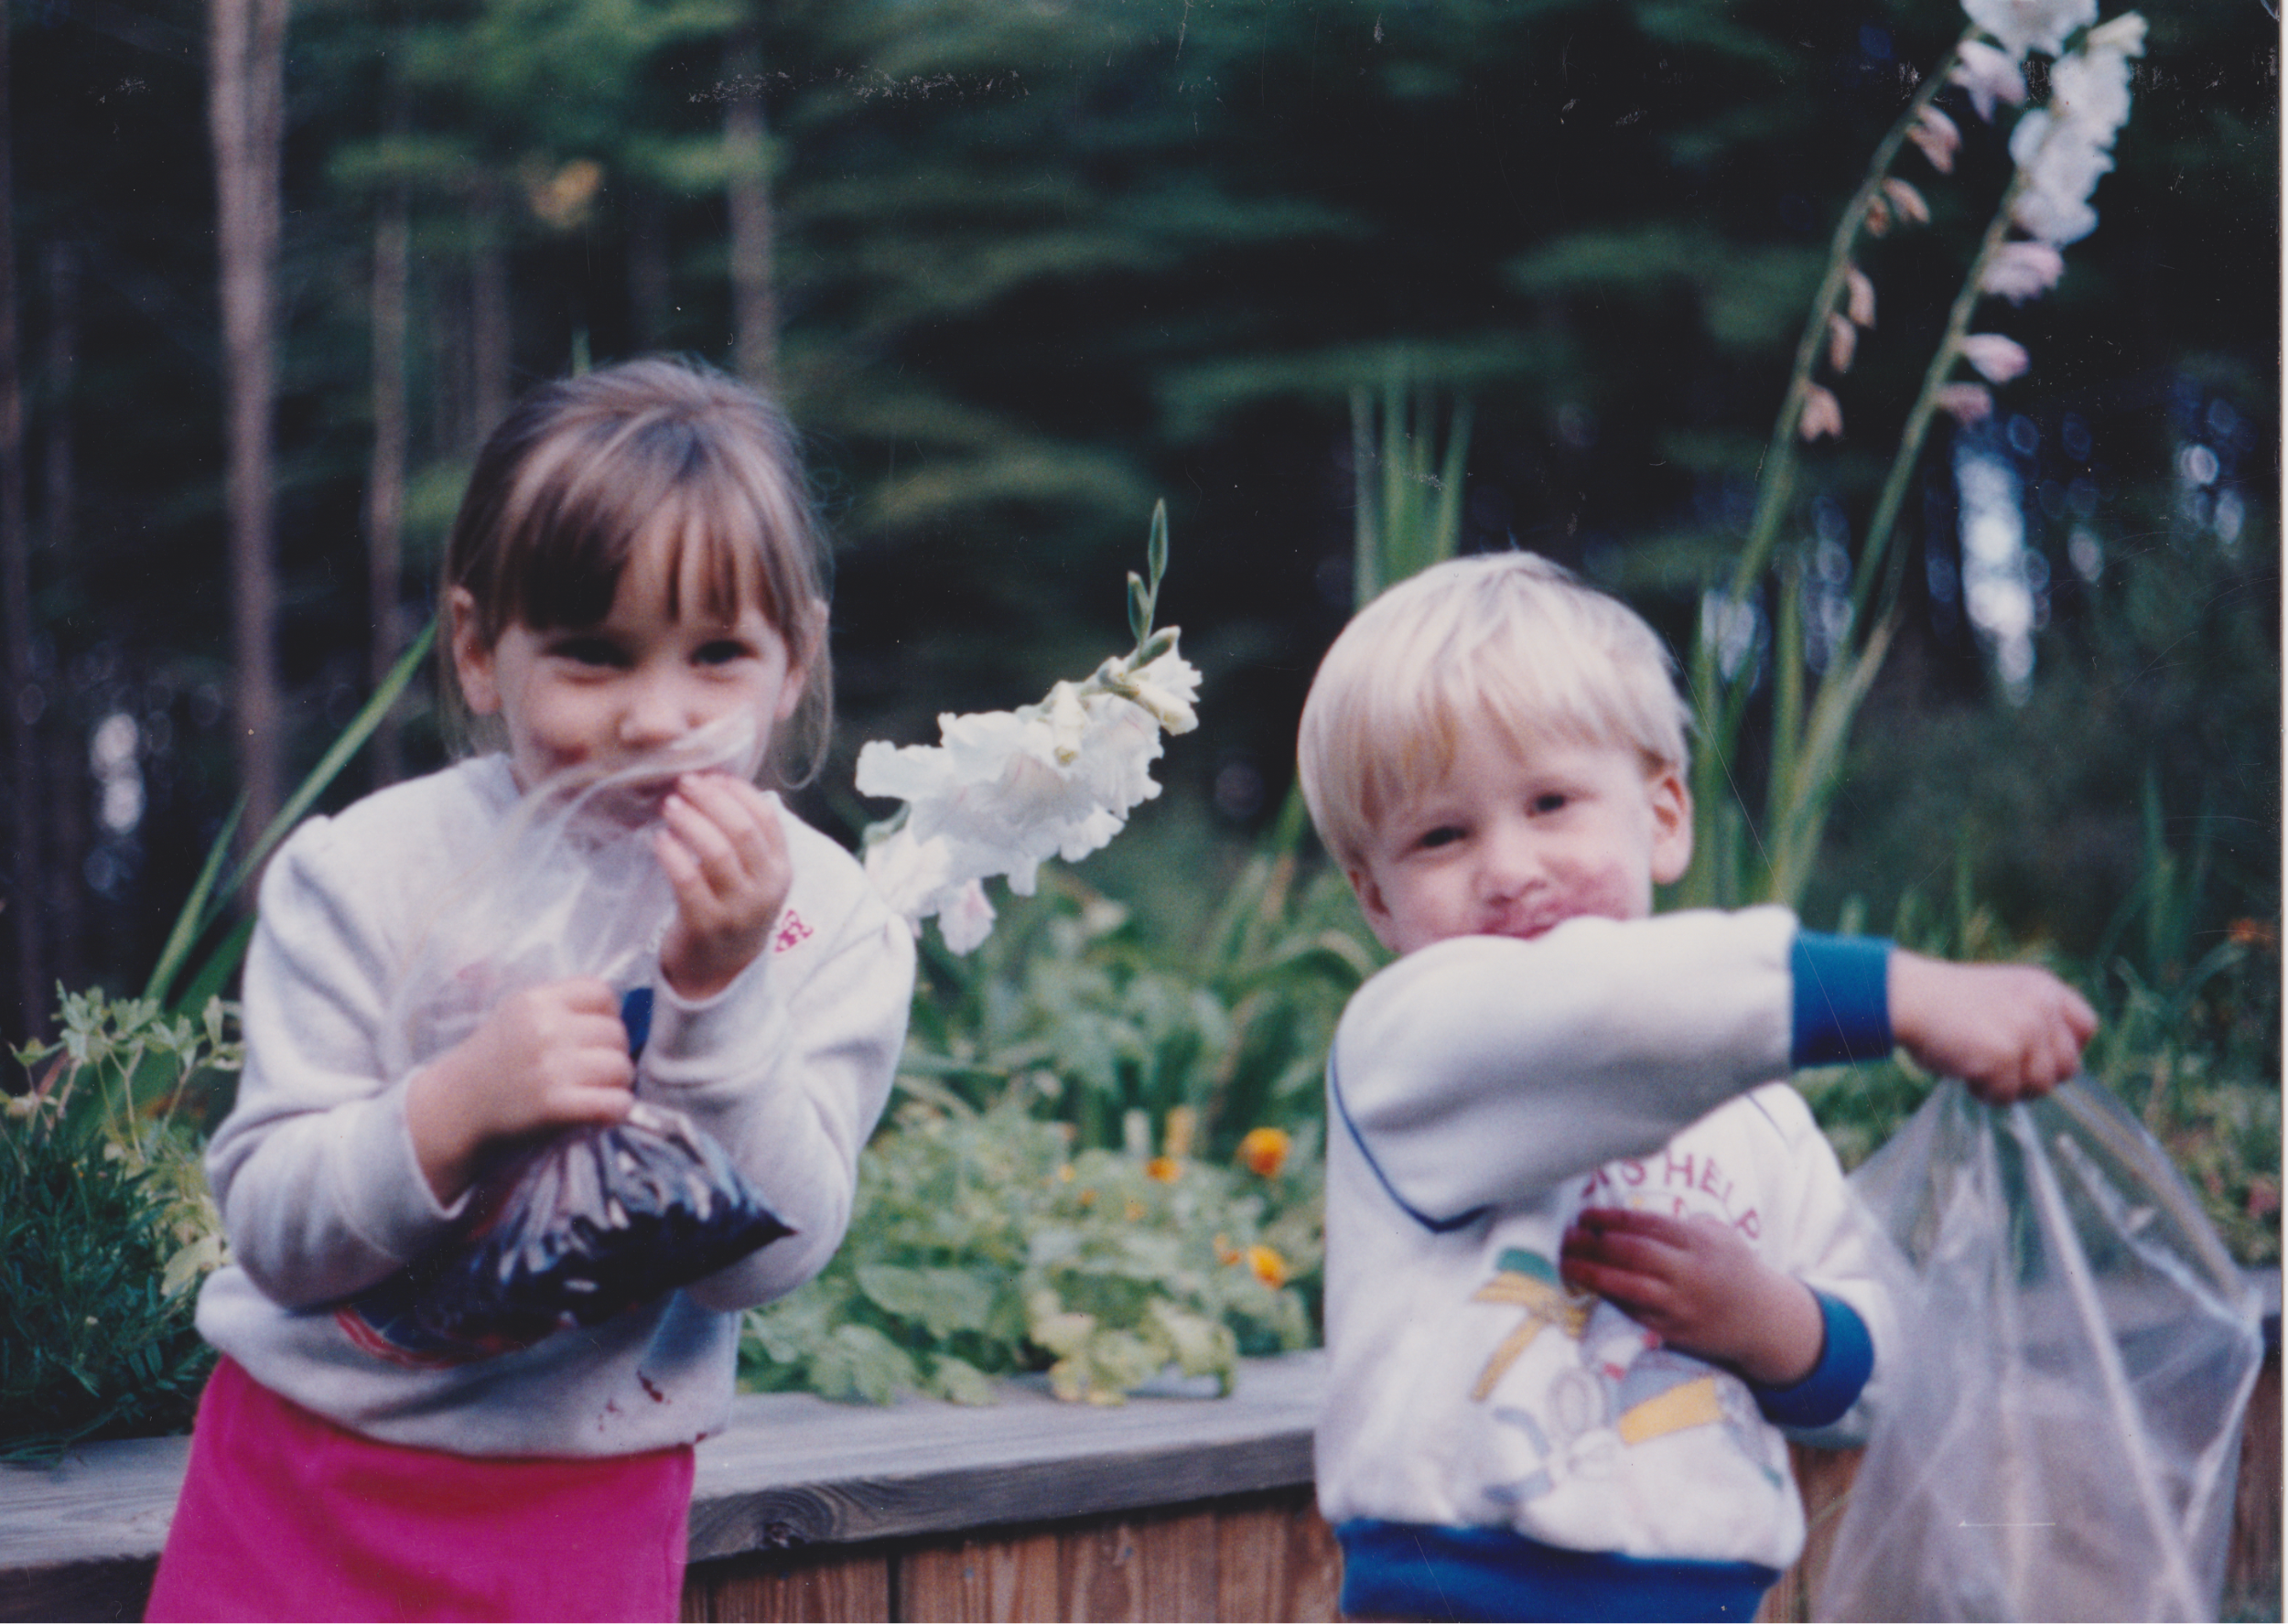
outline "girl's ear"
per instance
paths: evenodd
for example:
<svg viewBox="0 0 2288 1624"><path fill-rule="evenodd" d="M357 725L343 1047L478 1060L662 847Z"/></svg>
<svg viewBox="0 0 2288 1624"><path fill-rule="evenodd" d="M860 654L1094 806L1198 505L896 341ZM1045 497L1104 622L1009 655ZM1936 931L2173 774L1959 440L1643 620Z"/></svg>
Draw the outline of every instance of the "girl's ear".
<svg viewBox="0 0 2288 1624"><path fill-rule="evenodd" d="M811 663L826 648L828 607L823 600L813 600L806 617L810 622L803 647L810 651L810 658L798 662L794 659L794 644L782 636L789 650L789 664L787 675L774 707L773 722L784 722L798 708L804 691Z"/></svg>
<svg viewBox="0 0 2288 1624"><path fill-rule="evenodd" d="M1689 866L1693 846L1693 821L1691 797L1679 771L1672 766L1658 769L1646 784L1652 820L1651 877L1657 884L1673 884L1683 877Z"/></svg>
<svg viewBox="0 0 2288 1624"><path fill-rule="evenodd" d="M468 588L456 586L449 591L448 605L450 621L450 648L456 677L466 707L473 716L498 714L501 705L493 648L480 638L476 600Z"/></svg>

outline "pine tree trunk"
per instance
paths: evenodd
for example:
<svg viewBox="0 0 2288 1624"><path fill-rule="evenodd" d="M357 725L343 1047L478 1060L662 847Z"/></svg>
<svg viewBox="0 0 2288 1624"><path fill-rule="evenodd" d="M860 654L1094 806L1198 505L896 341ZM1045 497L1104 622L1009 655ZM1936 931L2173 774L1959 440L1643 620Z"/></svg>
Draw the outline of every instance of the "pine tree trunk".
<svg viewBox="0 0 2288 1624"><path fill-rule="evenodd" d="M672 295L664 210L655 193L638 186L629 204L630 241L628 262L628 286L633 339L639 351L660 350L667 341Z"/></svg>
<svg viewBox="0 0 2288 1624"><path fill-rule="evenodd" d="M279 252L285 44L288 0L210 0L210 110L216 178L228 457L227 497L234 663L233 706L242 787L248 804L241 834L250 840L267 825L282 803L286 741L275 645L276 603L272 483L272 421L276 388L275 285Z"/></svg>
<svg viewBox="0 0 2288 1624"><path fill-rule="evenodd" d="M46 888L40 857L38 719L41 700L32 680L29 550L25 496L23 403L17 343L18 321L13 219L12 119L7 18L0 14L0 600L4 600L6 672L5 707L12 808L13 872L6 899L14 942L16 1019L10 1030L27 1038L44 1031L48 992L40 899Z"/></svg>
<svg viewBox="0 0 2288 1624"><path fill-rule="evenodd" d="M51 974L72 988L84 985L86 816L89 790L86 752L65 694L58 693L49 736L45 805L49 821L43 850L49 875L47 931ZM42 544L49 557L61 566L71 558L77 537L76 408L80 253L75 243L59 241L48 249L49 317L46 353Z"/></svg>
<svg viewBox="0 0 2288 1624"><path fill-rule="evenodd" d="M405 198L401 188L385 200L375 225L372 317L373 437L366 503L370 612L369 683L378 688L402 650L402 529L407 452L406 344L409 233ZM394 714L383 716L372 738L372 774L376 788L403 777L402 739Z"/></svg>
<svg viewBox="0 0 2288 1624"><path fill-rule="evenodd" d="M768 172L759 29L751 16L732 37L727 51L726 76L730 93L724 103L724 140L727 152L730 278L734 323L734 368L739 377L758 386L768 386L775 370L777 311L772 281L773 223Z"/></svg>
<svg viewBox="0 0 2288 1624"><path fill-rule="evenodd" d="M474 371L472 452L506 415L511 391L512 328L510 277L505 243L505 212L495 197L489 195L480 202L477 222L479 237L471 265L471 359Z"/></svg>

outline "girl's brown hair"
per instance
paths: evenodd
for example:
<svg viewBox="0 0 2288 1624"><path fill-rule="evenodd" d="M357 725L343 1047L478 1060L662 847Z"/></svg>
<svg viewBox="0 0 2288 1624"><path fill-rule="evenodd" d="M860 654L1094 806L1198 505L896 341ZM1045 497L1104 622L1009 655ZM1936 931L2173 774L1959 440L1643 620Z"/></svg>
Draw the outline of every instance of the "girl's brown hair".
<svg viewBox="0 0 2288 1624"><path fill-rule="evenodd" d="M752 599L787 643L791 663L805 674L799 706L774 733L771 766L778 781L795 786L814 776L826 754L833 704L826 621L830 559L806 495L793 429L777 406L734 379L694 362L645 358L543 385L522 398L480 449L447 545L443 599L464 587L474 600L475 631L487 648L512 624L538 630L591 625L607 618L622 571L641 538L663 527L670 543L670 613L685 612L675 600L688 549L699 548L704 613L730 620ZM448 655L447 690L458 700Z"/></svg>

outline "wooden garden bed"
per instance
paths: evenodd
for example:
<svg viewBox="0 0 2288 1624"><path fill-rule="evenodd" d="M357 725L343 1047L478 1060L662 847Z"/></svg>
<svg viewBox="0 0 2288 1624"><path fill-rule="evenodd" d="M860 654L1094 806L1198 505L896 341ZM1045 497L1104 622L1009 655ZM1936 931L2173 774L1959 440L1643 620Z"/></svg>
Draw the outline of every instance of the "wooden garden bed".
<svg viewBox="0 0 2288 1624"><path fill-rule="evenodd" d="M1114 1409L1059 1404L1036 1389L1012 1383L998 1406L966 1410L919 1400L880 1409L839 1405L796 1394L740 1398L727 1433L700 1446L684 1614L690 1619L1333 1619L1340 1555L1311 1498L1311 1430L1324 1374L1321 1354L1248 1362L1230 1400L1142 1396ZM50 1471L0 1467L0 1619L102 1619L139 1618L179 1482L189 1440L174 1437L85 1446ZM2244 1444L2233 1565L2239 1595L2280 1575L2281 1409L2276 1328ZM1826 1550L1819 1535L1855 1463L1850 1455L1797 1452L1815 1533L1804 1565L1772 1593L1765 1618L1800 1618Z"/></svg>

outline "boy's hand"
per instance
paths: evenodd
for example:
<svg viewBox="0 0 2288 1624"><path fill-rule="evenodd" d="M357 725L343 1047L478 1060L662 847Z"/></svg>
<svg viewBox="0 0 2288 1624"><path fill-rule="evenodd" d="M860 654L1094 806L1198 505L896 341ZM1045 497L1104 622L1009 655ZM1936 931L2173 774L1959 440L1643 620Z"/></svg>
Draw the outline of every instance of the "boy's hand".
<svg viewBox="0 0 2288 1624"><path fill-rule="evenodd" d="M707 998L728 984L756 957L787 898L793 877L782 830L773 803L756 787L723 773L685 775L664 805L665 826L655 838L655 850L677 898L677 912L662 945L662 968L668 983L679 995L695 1000Z"/></svg>
<svg viewBox="0 0 2288 1624"><path fill-rule="evenodd" d="M1961 1078L1980 1098L1998 1106L2041 1096L2077 1073L2083 1046L2095 1030L2098 1017L2083 997L2050 973L2033 966L2006 964L1959 964L1894 949L1887 976L1893 1034L1929 1070Z"/></svg>
<svg viewBox="0 0 2288 1624"><path fill-rule="evenodd" d="M441 1203L449 1204L474 1181L483 1152L495 1143L546 1127L621 1121L632 1102L633 1067L616 995L601 980L577 979L524 989L503 999L475 1031L415 1076L408 1092L406 1113L420 1168Z"/></svg>
<svg viewBox="0 0 2288 1624"><path fill-rule="evenodd" d="M1560 1242L1560 1272L1566 1283L1604 1297L1678 1350L1720 1364L1763 1386L1787 1386L1807 1377L1818 1361L1824 1339L1824 1323L1816 1300L1804 1285L1763 1264L1743 1237L1711 1215L1682 1219L1638 1210L1589 1208L1580 1214Z"/></svg>

